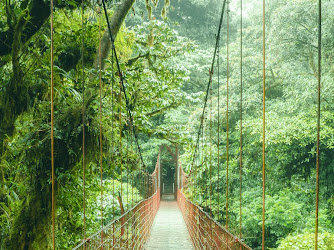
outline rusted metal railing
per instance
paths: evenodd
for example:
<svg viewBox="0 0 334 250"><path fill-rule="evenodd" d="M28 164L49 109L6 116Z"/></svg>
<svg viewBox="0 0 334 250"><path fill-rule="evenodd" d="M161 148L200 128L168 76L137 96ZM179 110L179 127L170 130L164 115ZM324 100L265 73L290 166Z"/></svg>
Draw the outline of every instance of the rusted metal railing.
<svg viewBox="0 0 334 250"><path fill-rule="evenodd" d="M122 215L88 238L84 240L72 250L85 249L85 250L98 249L142 249L148 237L156 214L160 205L160 182L159 178L160 172L159 160L160 156L158 158L155 170L149 177L147 192L147 196L151 196L150 197L139 202L131 209L127 211Z"/></svg>
<svg viewBox="0 0 334 250"><path fill-rule="evenodd" d="M243 250L250 250L252 249L248 246L237 237L233 235L228 231L219 223L213 219L210 215L203 211L201 207L193 203L188 199L187 199L182 191L190 185L187 175L183 171L182 167L180 167L178 175L179 177L177 199L178 204L182 213L195 249L220 249Z"/></svg>

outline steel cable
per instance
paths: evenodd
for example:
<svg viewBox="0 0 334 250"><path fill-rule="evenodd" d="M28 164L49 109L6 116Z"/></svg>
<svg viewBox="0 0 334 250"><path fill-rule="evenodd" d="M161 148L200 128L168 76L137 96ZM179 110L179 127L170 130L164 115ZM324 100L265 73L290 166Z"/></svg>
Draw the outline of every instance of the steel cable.
<svg viewBox="0 0 334 250"><path fill-rule="evenodd" d="M86 180L86 176L85 169L86 171L85 160L85 84L84 63L84 13L84 0L82 0L81 5L81 26L82 30L81 37L81 54L82 80L82 158L83 178L83 226L83 230L84 240L86 237L86 189L85 185Z"/></svg>
<svg viewBox="0 0 334 250"><path fill-rule="evenodd" d="M322 43L322 29L321 24L322 20L322 13L321 0L319 0L318 3L318 59L317 90L317 143L316 164L316 209L315 230L315 250L319 249L318 248L318 226L319 194L319 181L320 161L320 130L321 100L321 53L322 47L321 49Z"/></svg>
<svg viewBox="0 0 334 250"><path fill-rule="evenodd" d="M226 92L226 228L228 231L228 218L229 198L229 0L227 3L227 38L226 42L227 62L226 68L227 66L227 73Z"/></svg>
<svg viewBox="0 0 334 250"><path fill-rule="evenodd" d="M216 38L216 42L215 47L213 58L209 73L209 80L207 85L205 98L204 100L204 104L201 117L201 122L197 133L197 137L193 158L192 167L194 164L195 158L197 151L197 146L199 145L200 135L203 124L203 119L205 111L207 104L207 102L209 91L210 86L212 82L212 78L215 60L216 59L217 49L220 37L221 28L224 14L226 2L226 0L224 0L222 10L219 24L218 31Z"/></svg>
<svg viewBox="0 0 334 250"><path fill-rule="evenodd" d="M106 6L105 4L105 0L102 0L102 2L106 19L110 38L112 46L112 50L114 53L117 69L119 75L121 87L122 91L123 91L126 105L126 108L133 126L132 127L134 135L138 150L140 158L141 161L144 167L144 170L147 171L146 166L143 159L140 146L138 141L138 137L134 124L134 120L132 116L132 112L131 112L129 100L126 92L126 88L124 84L124 78L121 71L115 47L114 40L111 30L109 19Z"/></svg>
<svg viewBox="0 0 334 250"><path fill-rule="evenodd" d="M266 70L265 51L266 53L265 44L266 46L265 39L265 0L263 0L263 18L262 22L263 28L263 41L262 39L263 47L263 108L262 127L263 131L262 132L262 249L264 250L265 248L265 166L265 148L266 150L265 141L265 134L266 122L265 111L266 105L265 107L266 101L266 88L265 90L266 84Z"/></svg>
<svg viewBox="0 0 334 250"><path fill-rule="evenodd" d="M101 227L102 229L104 225L103 218L103 151L102 130L102 69L101 48L101 18L99 17L99 67L99 100L100 130L100 178L100 182L101 202ZM101 243L103 246L103 230L101 230ZM99 10L101 10L101 4L100 0L99 1ZM103 249L103 247L100 248Z"/></svg>
<svg viewBox="0 0 334 250"><path fill-rule="evenodd" d="M50 54L51 58L50 66L51 76L50 82L51 88L51 135L50 133L51 141L51 168L52 190L52 245L54 250L55 250L55 181L54 160L54 66L53 39L54 30L53 23L53 0L51 0L50 3L50 26L51 38L50 36L51 42Z"/></svg>
<svg viewBox="0 0 334 250"><path fill-rule="evenodd" d="M220 207L220 194L219 190L220 182L220 41L219 39L217 50L217 103L218 109L217 114L218 118L217 127L217 197L217 201L218 213L217 218L219 221Z"/></svg>
<svg viewBox="0 0 334 250"><path fill-rule="evenodd" d="M239 235L240 241L242 238L242 180L243 160L243 123L242 125L243 119L243 0L240 0L241 7L240 12L240 198L239 211L240 215L239 222Z"/></svg>

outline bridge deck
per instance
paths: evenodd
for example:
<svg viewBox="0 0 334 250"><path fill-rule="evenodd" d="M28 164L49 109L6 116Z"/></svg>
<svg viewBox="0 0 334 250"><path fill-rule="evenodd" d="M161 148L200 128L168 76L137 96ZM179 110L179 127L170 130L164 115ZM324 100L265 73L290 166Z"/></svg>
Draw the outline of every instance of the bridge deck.
<svg viewBox="0 0 334 250"><path fill-rule="evenodd" d="M147 243L145 247L146 250L151 250L155 249L162 250L176 250L174 249L190 250L194 249L186 226L176 201L167 198L161 200L160 207L157 214L153 224L151 232Z"/></svg>

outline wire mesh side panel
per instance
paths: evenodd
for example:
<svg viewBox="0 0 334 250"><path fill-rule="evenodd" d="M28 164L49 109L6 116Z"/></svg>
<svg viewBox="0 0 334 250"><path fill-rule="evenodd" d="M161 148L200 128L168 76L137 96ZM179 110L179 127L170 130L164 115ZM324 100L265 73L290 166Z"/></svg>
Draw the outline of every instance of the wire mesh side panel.
<svg viewBox="0 0 334 250"><path fill-rule="evenodd" d="M180 179L177 192L177 201L181 211L190 235L192 241L195 249L220 249L243 250L250 250L252 249L248 246L237 237L233 235L228 231L224 228L208 214L202 210L202 208L188 200L185 196L183 192L190 184L187 179L187 175L183 171L181 166L179 172Z"/></svg>
<svg viewBox="0 0 334 250"><path fill-rule="evenodd" d="M88 238L83 240L79 245L74 248L75 250L80 249L90 250L101 249L143 249L150 232L156 214L160 205L160 185L159 180L160 168L159 161L160 163L159 155L154 172L149 177L149 185L152 186L147 188L148 195L150 197L141 201L121 216Z"/></svg>

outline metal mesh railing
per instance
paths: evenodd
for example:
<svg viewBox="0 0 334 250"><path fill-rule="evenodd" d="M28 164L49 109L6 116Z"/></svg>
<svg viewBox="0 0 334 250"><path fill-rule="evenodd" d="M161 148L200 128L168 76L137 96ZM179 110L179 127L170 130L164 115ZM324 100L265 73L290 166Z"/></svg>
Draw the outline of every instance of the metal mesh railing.
<svg viewBox="0 0 334 250"><path fill-rule="evenodd" d="M178 204L182 213L195 249L215 249L248 250L252 249L249 247L238 238L233 235L228 231L224 228L208 214L202 210L202 208L195 204L185 197L185 196L181 190L189 185L186 174L185 174L180 166L179 179L179 186L178 190L177 197Z"/></svg>
<svg viewBox="0 0 334 250"><path fill-rule="evenodd" d="M151 187L148 187L147 193L150 197L139 202L131 209L118 218L114 220L102 229L97 232L93 235L86 239L72 250L85 249L85 250L98 249L142 249L148 237L156 214L159 208L160 202L160 192L159 173L160 175L159 156L158 159L155 170L150 176L149 182Z"/></svg>

